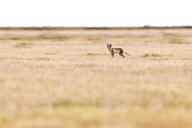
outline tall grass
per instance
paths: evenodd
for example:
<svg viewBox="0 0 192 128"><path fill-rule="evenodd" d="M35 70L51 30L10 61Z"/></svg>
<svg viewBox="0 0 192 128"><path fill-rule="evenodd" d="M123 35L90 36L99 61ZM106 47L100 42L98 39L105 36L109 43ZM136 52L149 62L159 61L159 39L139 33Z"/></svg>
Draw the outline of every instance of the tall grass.
<svg viewBox="0 0 192 128"><path fill-rule="evenodd" d="M155 38L150 38L148 43L145 43L146 38L136 38L147 33L139 30L130 31L120 30L114 31L82 30L77 31L55 31L60 36L67 36L71 39L65 42L58 40L59 43L52 43L52 40L19 40L10 40L6 43L0 43L1 48L0 53L0 128L70 128L128 128L188 128L192 127L191 117L192 111L192 90L191 86L192 80L192 62L191 58L192 54L192 48L190 43L186 45L182 43L177 44L165 43L165 39L162 36L162 30L148 30L147 32ZM124 58L116 56L113 59L108 52L104 42L94 44L90 39L94 36L102 39L113 40L115 35L122 35L127 37L121 40L123 49L129 49L128 51L131 55ZM181 30L172 32L184 40L190 41L191 30ZM18 32L16 30L14 35L22 34L17 38L37 34L41 35L44 32L38 31L30 31ZM0 37L10 35L10 31L1 32ZM171 30L164 30L163 31L168 32Z"/></svg>

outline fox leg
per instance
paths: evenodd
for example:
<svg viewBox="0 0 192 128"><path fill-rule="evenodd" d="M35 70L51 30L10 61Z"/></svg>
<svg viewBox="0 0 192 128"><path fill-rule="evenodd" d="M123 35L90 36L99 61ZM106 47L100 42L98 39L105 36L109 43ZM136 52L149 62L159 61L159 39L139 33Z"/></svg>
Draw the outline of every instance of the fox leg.
<svg viewBox="0 0 192 128"><path fill-rule="evenodd" d="M110 52L112 57L114 57L114 51L112 49Z"/></svg>
<svg viewBox="0 0 192 128"><path fill-rule="evenodd" d="M125 57L123 54L123 50L122 49L119 53L120 56Z"/></svg>

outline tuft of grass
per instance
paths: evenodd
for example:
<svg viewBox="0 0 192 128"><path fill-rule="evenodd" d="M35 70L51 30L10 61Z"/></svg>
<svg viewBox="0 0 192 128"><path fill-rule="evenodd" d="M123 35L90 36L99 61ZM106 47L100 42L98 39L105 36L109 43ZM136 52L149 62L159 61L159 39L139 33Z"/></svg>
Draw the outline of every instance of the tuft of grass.
<svg viewBox="0 0 192 128"><path fill-rule="evenodd" d="M44 38L47 39L51 39L53 41L65 41L71 39L68 37L56 37L52 38Z"/></svg>
<svg viewBox="0 0 192 128"><path fill-rule="evenodd" d="M88 38L87 40L92 42L95 43L102 43L103 41L103 39L99 38Z"/></svg>
<svg viewBox="0 0 192 128"><path fill-rule="evenodd" d="M143 37L144 39L147 38L153 38L153 36L146 34L144 35L139 36L137 37L142 39Z"/></svg>
<svg viewBox="0 0 192 128"><path fill-rule="evenodd" d="M183 58L180 59L184 60L192 60L192 58L190 57L187 57Z"/></svg>
<svg viewBox="0 0 192 128"><path fill-rule="evenodd" d="M168 37L173 37L171 38L178 36L178 34L170 32L162 32L163 37L167 38Z"/></svg>
<svg viewBox="0 0 192 128"><path fill-rule="evenodd" d="M40 36L28 37L18 37L4 38L0 38L0 41L30 41L28 40L33 41L39 41L44 40L59 41L63 41L71 39L69 38L71 37L61 36L48 36L38 35Z"/></svg>
<svg viewBox="0 0 192 128"><path fill-rule="evenodd" d="M116 36L111 37L113 38L124 38L124 36L118 35Z"/></svg>
<svg viewBox="0 0 192 128"><path fill-rule="evenodd" d="M171 38L170 40L169 38L169 43L172 44L188 44L188 42L184 42L182 39L178 38Z"/></svg>
<svg viewBox="0 0 192 128"><path fill-rule="evenodd" d="M9 38L0 38L0 41L6 41L4 40L8 41L12 41L23 40L26 38L13 37Z"/></svg>
<svg viewBox="0 0 192 128"><path fill-rule="evenodd" d="M156 53L147 53L141 56L144 57L161 57L164 56Z"/></svg>
<svg viewBox="0 0 192 128"><path fill-rule="evenodd" d="M153 58L150 60L161 61L167 61L171 59L166 57L162 57L160 58Z"/></svg>
<svg viewBox="0 0 192 128"><path fill-rule="evenodd" d="M52 52L45 52L45 55L56 55L60 52L59 51L56 51Z"/></svg>
<svg viewBox="0 0 192 128"><path fill-rule="evenodd" d="M32 45L32 43L24 42L20 43L17 44L13 46L15 47L20 48L26 48Z"/></svg>
<svg viewBox="0 0 192 128"><path fill-rule="evenodd" d="M145 40L144 43L149 43L149 40Z"/></svg>
<svg viewBox="0 0 192 128"><path fill-rule="evenodd" d="M85 55L92 56L105 56L107 54L105 53L88 53Z"/></svg>

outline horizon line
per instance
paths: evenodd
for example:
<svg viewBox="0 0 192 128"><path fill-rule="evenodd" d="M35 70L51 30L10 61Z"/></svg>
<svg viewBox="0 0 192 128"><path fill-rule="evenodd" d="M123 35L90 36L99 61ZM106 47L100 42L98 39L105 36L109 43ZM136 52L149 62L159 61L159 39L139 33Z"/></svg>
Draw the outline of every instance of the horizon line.
<svg viewBox="0 0 192 128"><path fill-rule="evenodd" d="M12 30L12 29L23 30L53 30L57 29L58 30L75 29L80 29L84 30L89 29L106 29L104 30L111 29L191 29L192 27L192 25L188 25L176 26L157 26L146 25L142 26L0 26L0 30L9 30L7 29Z"/></svg>

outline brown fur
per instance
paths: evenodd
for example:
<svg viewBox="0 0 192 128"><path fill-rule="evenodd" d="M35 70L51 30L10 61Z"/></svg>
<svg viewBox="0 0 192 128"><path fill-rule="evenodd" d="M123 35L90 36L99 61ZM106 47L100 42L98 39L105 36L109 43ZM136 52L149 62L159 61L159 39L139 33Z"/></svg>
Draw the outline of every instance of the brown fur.
<svg viewBox="0 0 192 128"><path fill-rule="evenodd" d="M114 57L114 54L117 53L121 56L124 57L125 57L124 54L130 55L128 53L124 52L125 51L121 48L112 48L112 44L107 44L107 47L112 57Z"/></svg>

